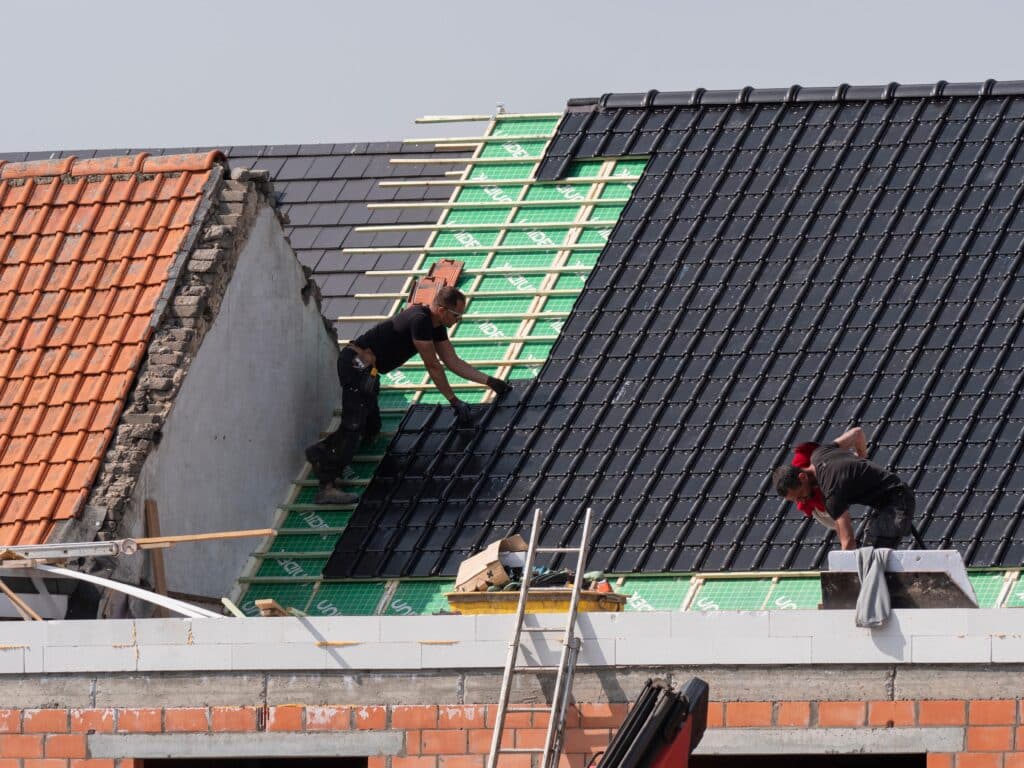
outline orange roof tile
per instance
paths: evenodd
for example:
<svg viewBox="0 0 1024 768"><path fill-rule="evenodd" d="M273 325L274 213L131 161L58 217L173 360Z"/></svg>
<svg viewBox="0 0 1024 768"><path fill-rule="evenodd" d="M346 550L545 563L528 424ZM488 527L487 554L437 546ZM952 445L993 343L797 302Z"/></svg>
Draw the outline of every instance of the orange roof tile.
<svg viewBox="0 0 1024 768"><path fill-rule="evenodd" d="M0 163L0 545L42 543L57 522L75 516L87 497L121 413L123 401L142 360L151 331L152 313L164 288L173 257L183 245L219 152L151 158L147 155L79 160L75 158L25 163Z"/></svg>

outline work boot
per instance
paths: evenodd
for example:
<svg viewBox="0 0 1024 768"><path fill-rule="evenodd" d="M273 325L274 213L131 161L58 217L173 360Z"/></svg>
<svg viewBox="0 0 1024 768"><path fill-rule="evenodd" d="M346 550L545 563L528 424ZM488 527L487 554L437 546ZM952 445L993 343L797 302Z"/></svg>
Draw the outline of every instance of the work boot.
<svg viewBox="0 0 1024 768"><path fill-rule="evenodd" d="M314 499L314 503L320 505L345 505L356 504L359 498L357 494L343 491L332 484L327 486L320 487Z"/></svg>

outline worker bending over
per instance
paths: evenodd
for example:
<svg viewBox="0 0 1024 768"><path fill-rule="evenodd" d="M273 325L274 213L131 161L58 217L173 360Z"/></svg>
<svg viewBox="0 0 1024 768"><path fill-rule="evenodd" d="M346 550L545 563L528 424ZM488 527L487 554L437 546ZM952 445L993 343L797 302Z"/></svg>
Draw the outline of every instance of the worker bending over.
<svg viewBox="0 0 1024 768"><path fill-rule="evenodd" d="M379 390L379 373L387 373L399 367L415 354L419 354L434 385L453 407L460 423L472 423L470 407L454 394L441 363L458 376L489 387L500 397L512 388L507 383L483 373L458 357L446 331L460 320L466 308L466 297L454 287L444 286L438 290L430 306L414 305L370 329L341 350L337 365L342 391L341 428L305 450L305 454L319 479L319 489L315 500L316 504L351 504L358 500L358 495L341 491L336 483L345 467L350 463L361 441L375 439L382 427L377 397Z"/></svg>
<svg viewBox="0 0 1024 768"><path fill-rule="evenodd" d="M890 471L868 460L866 437L861 427L854 427L833 441L819 446L805 443L797 447L793 465L781 466L774 470L772 477L775 488L780 496L798 504L805 513L838 532L842 550L856 549L857 544L848 507L854 503L872 507L865 544L876 547L898 548L901 538L911 532L915 504L912 490Z"/></svg>

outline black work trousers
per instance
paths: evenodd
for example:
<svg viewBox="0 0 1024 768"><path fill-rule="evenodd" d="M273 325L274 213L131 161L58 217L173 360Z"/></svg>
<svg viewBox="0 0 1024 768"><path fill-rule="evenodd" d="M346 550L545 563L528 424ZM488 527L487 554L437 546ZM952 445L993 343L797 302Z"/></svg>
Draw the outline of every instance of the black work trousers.
<svg viewBox="0 0 1024 768"><path fill-rule="evenodd" d="M331 484L351 462L361 442L375 437L381 431L381 419L376 389L367 370L358 368L355 364L357 357L355 351L349 348L343 348L339 356L337 370L342 389L341 423L338 430L306 449L306 456L315 469L321 488Z"/></svg>
<svg viewBox="0 0 1024 768"><path fill-rule="evenodd" d="M904 487L889 504L873 510L868 523L864 544L878 548L882 547L895 549L899 547L902 538L911 532L915 503L913 492L908 487Z"/></svg>

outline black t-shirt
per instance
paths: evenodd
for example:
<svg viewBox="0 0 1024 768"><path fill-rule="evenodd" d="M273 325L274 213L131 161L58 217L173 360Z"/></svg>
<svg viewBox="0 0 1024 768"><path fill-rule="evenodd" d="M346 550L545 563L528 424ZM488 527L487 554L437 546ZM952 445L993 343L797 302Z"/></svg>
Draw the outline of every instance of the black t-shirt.
<svg viewBox="0 0 1024 768"><path fill-rule="evenodd" d="M908 489L898 477L888 470L865 459L860 458L850 451L832 442L819 446L811 455L811 462L814 467L817 481L825 498L826 511L833 519L837 519L853 504L862 504L876 509L894 505L901 506Z"/></svg>
<svg viewBox="0 0 1024 768"><path fill-rule="evenodd" d="M414 305L370 329L353 341L356 346L370 349L375 353L377 371L384 373L394 370L411 358L417 352L413 341L448 341L447 329L442 325L437 327L432 326L430 310L424 305Z"/></svg>

